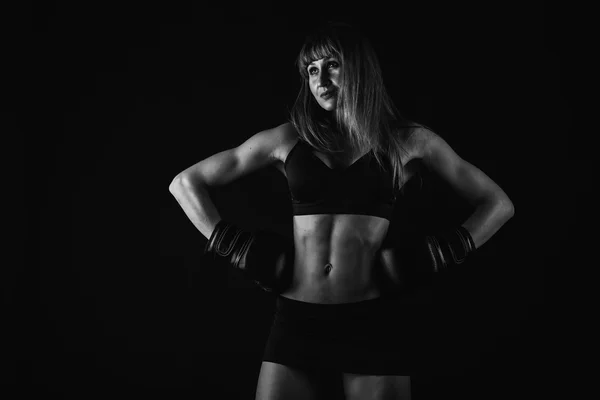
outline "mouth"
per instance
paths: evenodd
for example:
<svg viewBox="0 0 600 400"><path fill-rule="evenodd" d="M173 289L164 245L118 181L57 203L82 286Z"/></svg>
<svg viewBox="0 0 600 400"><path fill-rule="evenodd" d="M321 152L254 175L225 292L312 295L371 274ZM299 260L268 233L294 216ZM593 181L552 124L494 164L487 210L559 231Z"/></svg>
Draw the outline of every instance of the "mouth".
<svg viewBox="0 0 600 400"><path fill-rule="evenodd" d="M333 90L331 90L324 93L319 97L326 99L327 99L331 97L335 94L335 91Z"/></svg>

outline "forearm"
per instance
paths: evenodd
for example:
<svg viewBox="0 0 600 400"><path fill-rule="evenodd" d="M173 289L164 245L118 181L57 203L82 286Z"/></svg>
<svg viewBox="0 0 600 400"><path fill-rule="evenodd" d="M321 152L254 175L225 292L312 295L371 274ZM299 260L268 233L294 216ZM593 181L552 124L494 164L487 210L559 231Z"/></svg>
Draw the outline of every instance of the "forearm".
<svg viewBox="0 0 600 400"><path fill-rule="evenodd" d="M481 246L493 236L514 214L514 208L509 200L502 201L498 199L493 199L482 203L478 205L473 213L462 225L470 233L477 249Z"/></svg>
<svg viewBox="0 0 600 400"><path fill-rule="evenodd" d="M215 205L212 201L206 187L201 184L194 184L188 181L184 178L175 178L169 188L170 192L176 199L189 219L198 230L209 240L215 227L221 218Z"/></svg>

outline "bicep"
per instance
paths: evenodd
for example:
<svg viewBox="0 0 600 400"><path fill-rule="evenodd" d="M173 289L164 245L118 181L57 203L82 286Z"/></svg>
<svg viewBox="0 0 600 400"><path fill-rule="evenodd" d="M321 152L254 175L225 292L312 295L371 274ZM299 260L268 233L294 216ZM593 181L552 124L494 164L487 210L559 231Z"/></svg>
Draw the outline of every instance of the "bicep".
<svg viewBox="0 0 600 400"><path fill-rule="evenodd" d="M503 190L489 177L479 168L465 160L456 153L447 142L438 135L428 130L424 135L423 148L423 161L427 168L435 173L452 187L454 191L471 204L475 205L492 198L508 198Z"/></svg>
<svg viewBox="0 0 600 400"><path fill-rule="evenodd" d="M283 125L270 129L255 134L238 146L217 153L207 158L188 168L179 174L182 179L189 183L200 183L210 186L219 186L224 185L260 169L276 162L275 151L283 139L282 135Z"/></svg>

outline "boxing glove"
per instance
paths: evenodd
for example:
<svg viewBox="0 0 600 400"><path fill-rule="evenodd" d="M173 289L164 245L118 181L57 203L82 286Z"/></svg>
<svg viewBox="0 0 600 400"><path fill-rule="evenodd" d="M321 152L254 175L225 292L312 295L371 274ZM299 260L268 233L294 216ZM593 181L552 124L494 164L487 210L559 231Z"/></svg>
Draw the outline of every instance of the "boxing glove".
<svg viewBox="0 0 600 400"><path fill-rule="evenodd" d="M253 281L266 292L281 292L291 283L294 251L293 241L275 233L264 230L253 232L242 229L224 220L220 220L213 231L204 249L204 254L211 256L215 259L225 260L231 266L243 272L244 276Z"/></svg>
<svg viewBox="0 0 600 400"><path fill-rule="evenodd" d="M435 235L427 235L424 240L424 246L427 252L425 259L429 269L433 272L438 272L451 266L462 264L468 255L474 251L476 247L470 233L464 227L460 226L458 228L442 232Z"/></svg>
<svg viewBox="0 0 600 400"><path fill-rule="evenodd" d="M453 229L445 230L432 235L405 237L389 231L381 246L382 260L384 267L388 271L388 275L398 275L396 270L403 264L418 268L425 273L436 273L454 265L462 264L470 253L474 251L476 247L470 234L463 226Z"/></svg>

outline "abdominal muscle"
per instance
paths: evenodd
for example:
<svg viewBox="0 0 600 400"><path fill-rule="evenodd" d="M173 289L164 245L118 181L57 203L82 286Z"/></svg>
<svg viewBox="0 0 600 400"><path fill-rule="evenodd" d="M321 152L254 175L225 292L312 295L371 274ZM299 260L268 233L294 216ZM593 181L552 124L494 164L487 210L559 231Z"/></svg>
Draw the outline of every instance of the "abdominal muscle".
<svg viewBox="0 0 600 400"><path fill-rule="evenodd" d="M382 294L373 277L373 273L377 252L387 232L389 221L383 218L364 215L326 215L304 215L294 216L293 223L295 250L293 269L293 279L291 285L279 295L295 300L314 303L333 304L356 302L376 298Z"/></svg>

